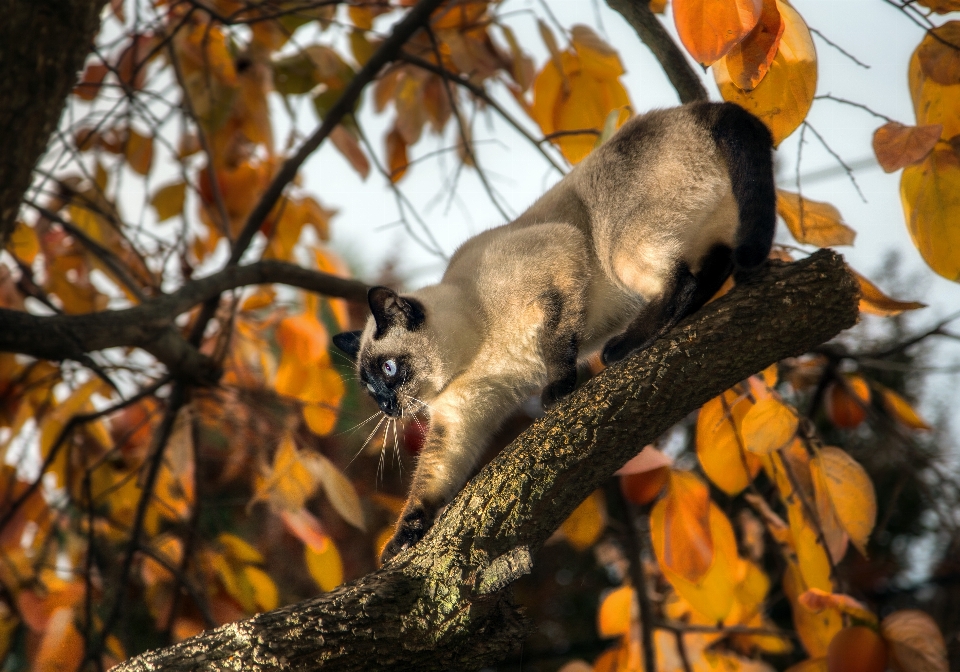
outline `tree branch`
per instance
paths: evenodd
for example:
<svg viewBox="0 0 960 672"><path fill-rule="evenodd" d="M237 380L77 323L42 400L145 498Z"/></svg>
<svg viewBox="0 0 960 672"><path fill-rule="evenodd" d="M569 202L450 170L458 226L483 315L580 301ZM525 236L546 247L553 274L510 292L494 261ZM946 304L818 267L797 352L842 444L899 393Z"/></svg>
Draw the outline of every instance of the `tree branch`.
<svg viewBox="0 0 960 672"><path fill-rule="evenodd" d="M212 630L174 646L138 656L115 668L119 672L154 670L267 670L474 669L499 660L524 634L525 626L504 588L532 567L532 555L583 499L646 444L714 396L774 362L805 352L857 322L859 285L846 270L841 257L830 251L822 251L792 265L775 262L683 323L650 348L601 373L536 422L479 473L452 502L423 540L376 572L319 597Z"/></svg>
<svg viewBox="0 0 960 672"><path fill-rule="evenodd" d="M686 103L709 99L708 94L702 83L700 78L690 65L683 53L649 7L649 0L607 0L607 4L623 16L634 29L640 38L648 47L660 63L679 96L681 102Z"/></svg>
<svg viewBox="0 0 960 672"><path fill-rule="evenodd" d="M28 3L17 0L0 0L0 58L0 88L5 92L0 101L0 158L0 243L0 250L4 249L15 224L22 197L30 183L33 169L58 121L66 99L73 87L99 26L100 11L107 0L34 0Z"/></svg>
<svg viewBox="0 0 960 672"><path fill-rule="evenodd" d="M87 353L107 348L131 346L145 349L166 365L172 374L182 377L208 379L212 374L212 363L186 342L173 326L174 319L179 315L227 290L247 285L276 283L289 285L328 296L359 302L365 302L367 287L364 283L302 268L293 264L271 260L265 260L245 266L230 266L210 276L188 282L175 292L148 300L132 308L75 315L39 316L16 310L0 309L0 351L18 353L51 360L78 359Z"/></svg>

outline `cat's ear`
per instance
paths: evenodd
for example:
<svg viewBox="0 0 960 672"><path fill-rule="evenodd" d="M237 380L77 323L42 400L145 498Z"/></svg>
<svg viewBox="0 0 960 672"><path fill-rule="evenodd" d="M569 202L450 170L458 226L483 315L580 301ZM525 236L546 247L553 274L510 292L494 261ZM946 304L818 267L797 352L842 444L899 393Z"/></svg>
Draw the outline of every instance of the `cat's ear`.
<svg viewBox="0 0 960 672"><path fill-rule="evenodd" d="M337 334L332 337L333 344L340 350L349 356L352 360L356 360L360 348L362 331L357 331L345 332Z"/></svg>
<svg viewBox="0 0 960 672"><path fill-rule="evenodd" d="M375 339L382 337L390 329L394 327L400 327L410 331L415 331L421 327L425 319L425 313L422 304L415 299L402 297L387 287L377 286L371 288L368 292L368 301L376 323Z"/></svg>

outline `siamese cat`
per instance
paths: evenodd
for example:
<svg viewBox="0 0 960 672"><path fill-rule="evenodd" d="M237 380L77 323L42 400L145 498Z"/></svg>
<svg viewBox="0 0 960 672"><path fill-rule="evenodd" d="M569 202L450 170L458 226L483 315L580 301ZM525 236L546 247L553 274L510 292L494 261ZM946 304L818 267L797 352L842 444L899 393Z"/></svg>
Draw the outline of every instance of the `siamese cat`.
<svg viewBox="0 0 960 672"><path fill-rule="evenodd" d="M578 360L602 348L602 360L609 365L650 344L706 302L735 270L748 271L761 265L769 254L775 229L775 192L769 131L762 122L735 104L702 102L634 117L514 221L486 231L466 241L454 254L440 282L402 296L384 286L371 288L368 298L372 314L364 330L336 335L333 343L356 360L360 380L385 414L397 418L427 409L430 427L414 473L410 494L383 557L388 559L422 539L439 509L449 502L471 475L494 430L531 395L541 390L545 406L574 390Z"/></svg>

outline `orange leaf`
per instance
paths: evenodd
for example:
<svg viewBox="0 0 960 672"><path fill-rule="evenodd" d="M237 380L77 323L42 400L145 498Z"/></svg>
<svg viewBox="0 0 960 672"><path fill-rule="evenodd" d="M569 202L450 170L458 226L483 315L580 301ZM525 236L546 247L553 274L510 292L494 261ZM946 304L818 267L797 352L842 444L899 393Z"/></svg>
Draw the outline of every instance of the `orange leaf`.
<svg viewBox="0 0 960 672"><path fill-rule="evenodd" d="M912 301L901 301L893 299L884 294L878 287L866 278L848 266L847 268L858 280L861 295L859 306L860 312L881 316L891 316L898 315L905 311L923 308L928 304Z"/></svg>
<svg viewBox="0 0 960 672"><path fill-rule="evenodd" d="M309 546L304 547L305 562L310 575L321 590L326 591L332 590L343 582L343 570L342 561L338 549L331 540L320 552Z"/></svg>
<svg viewBox="0 0 960 672"><path fill-rule="evenodd" d="M777 189L777 210L795 239L802 244L810 244L820 247L843 245L852 245L857 233L843 223L840 213L833 205L804 198L794 193Z"/></svg>
<svg viewBox="0 0 960 672"><path fill-rule="evenodd" d="M662 564L689 581L696 581L704 576L710 567L713 560L714 551L709 522L709 512L710 500L707 486L690 472L671 471L667 494L654 508L662 508L663 528Z"/></svg>
<svg viewBox="0 0 960 672"><path fill-rule="evenodd" d="M601 638L615 637L628 634L630 627L632 613L637 609L634 597L635 591L631 586L623 586L610 592L604 597L598 610L597 625L598 633Z"/></svg>
<svg viewBox="0 0 960 672"><path fill-rule="evenodd" d="M931 152L939 139L943 130L942 125L938 124L919 126L906 126L897 122L891 121L877 129L873 136L873 149L881 166L885 172L890 173L922 160Z"/></svg>
<svg viewBox="0 0 960 672"><path fill-rule="evenodd" d="M799 422L796 411L775 397L768 397L757 402L746 414L743 419L741 429L746 449L757 454L764 455L784 447L793 439L797 432L799 426Z"/></svg>
<svg viewBox="0 0 960 672"><path fill-rule="evenodd" d="M954 224L960 220L960 161L954 151L936 149L921 163L908 166L903 170L901 181L901 197L908 229L915 245L928 265L937 273L953 281L960 280L960 228ZM957 86L958 96L960 103L960 86Z"/></svg>
<svg viewBox="0 0 960 672"><path fill-rule="evenodd" d="M874 626L878 624L877 616L862 603L848 595L831 593L816 588L812 588L798 596L798 603L810 611L818 612L829 607L850 615L862 622L868 623Z"/></svg>
<svg viewBox="0 0 960 672"><path fill-rule="evenodd" d="M31 265L36 257L40 250L39 240L35 228L28 226L24 221L17 221L12 233L7 242L7 250L21 261L27 265Z"/></svg>
<svg viewBox="0 0 960 672"><path fill-rule="evenodd" d="M731 77L735 85L745 91L753 90L766 75L778 51L780 40L784 30L784 24L777 6L776 0L764 0L760 20L750 33L738 44L731 49L725 59Z"/></svg>
<svg viewBox="0 0 960 672"><path fill-rule="evenodd" d="M900 610L889 615L881 622L880 631L889 646L890 654L895 667L900 672L947 672L948 666L947 651L943 636L934 620L924 612L917 610Z"/></svg>
<svg viewBox="0 0 960 672"><path fill-rule="evenodd" d="M761 119L771 129L775 146L791 134L805 118L812 104L817 82L817 61L815 47L808 28L799 13L783 0L777 0L777 7L784 25L777 53L770 65L766 76L749 92L744 91L736 85L732 71L737 64L730 65L726 57L713 64L714 75L723 99L737 103Z"/></svg>
<svg viewBox="0 0 960 672"><path fill-rule="evenodd" d="M851 541L861 554L866 556L866 545L875 523L876 515L876 499L873 485L864 469L843 450L830 446L825 446L812 461L817 463L822 472L827 489L839 522L850 536Z"/></svg>
<svg viewBox="0 0 960 672"><path fill-rule="evenodd" d="M364 179L368 176L370 169L370 165L367 158L354 135L341 124L335 127L330 134L330 139L339 152L343 155L358 174Z"/></svg>
<svg viewBox="0 0 960 672"><path fill-rule="evenodd" d="M298 538L307 546L319 553L323 552L331 541L330 537L324 532L323 527L319 520L306 509L300 509L296 511L284 510L280 512L280 518L289 532Z"/></svg>
<svg viewBox="0 0 960 672"><path fill-rule="evenodd" d="M105 63L99 62L88 64L81 76L79 81L73 91L75 95L83 100L90 101L94 99L99 94L102 82L109 70Z"/></svg>
<svg viewBox="0 0 960 672"><path fill-rule="evenodd" d="M898 421L904 425L912 429L929 430L933 428L917 413L909 402L897 393L890 389L877 384L880 394L882 402L887 411Z"/></svg>
<svg viewBox="0 0 960 672"><path fill-rule="evenodd" d="M42 639L31 669L37 672L73 672L79 668L83 658L84 646L84 640L74 623L74 617L73 610L68 607L62 607L53 611L43 635Z"/></svg>
<svg viewBox="0 0 960 672"><path fill-rule="evenodd" d="M131 169L142 175L146 175L150 170L153 159L153 138L141 135L135 130L130 127L124 149L124 154Z"/></svg>
<svg viewBox="0 0 960 672"><path fill-rule="evenodd" d="M592 546L600 537L605 527L604 506L602 495L598 490L588 496L561 525L560 530L569 543L577 550L582 551Z"/></svg>
<svg viewBox="0 0 960 672"><path fill-rule="evenodd" d="M703 406L698 415L696 430L696 448L698 460L709 480L729 495L736 495L749 485L762 466L757 456L744 450L745 445L741 431L741 423L754 403L739 391L739 386L713 399ZM751 383L751 389L760 389Z"/></svg>
<svg viewBox="0 0 960 672"><path fill-rule="evenodd" d="M395 128L387 135L386 140L387 164L391 181L395 183L399 181L404 175L409 164L407 153L407 145L399 131Z"/></svg>
<svg viewBox="0 0 960 672"><path fill-rule="evenodd" d="M674 0L673 11L675 22L680 39L694 59L704 65L710 65L723 56L752 31L760 19L763 4L762 0Z"/></svg>
<svg viewBox="0 0 960 672"><path fill-rule="evenodd" d="M929 8L939 14L944 14L955 11L960 11L960 0L918 0L918 4L922 5Z"/></svg>

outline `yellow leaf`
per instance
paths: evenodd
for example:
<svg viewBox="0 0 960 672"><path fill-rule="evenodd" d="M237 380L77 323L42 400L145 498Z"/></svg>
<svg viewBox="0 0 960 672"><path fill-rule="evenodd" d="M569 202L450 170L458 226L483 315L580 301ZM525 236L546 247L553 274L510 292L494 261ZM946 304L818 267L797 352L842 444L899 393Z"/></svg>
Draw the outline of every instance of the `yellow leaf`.
<svg viewBox="0 0 960 672"><path fill-rule="evenodd" d="M696 61L704 65L710 65L723 56L742 40L754 29L761 17L762 0L674 0L673 13L678 34L683 44Z"/></svg>
<svg viewBox="0 0 960 672"><path fill-rule="evenodd" d="M17 221L16 225L7 242L7 250L28 266L32 264L39 250L39 241L35 230L22 221Z"/></svg>
<svg viewBox="0 0 960 672"><path fill-rule="evenodd" d="M908 72L909 87L918 126L935 125L942 125L941 139L948 140L960 133L960 83L945 85L938 83L925 72L919 56L920 49L926 44L938 41L929 33L914 52L909 63Z"/></svg>
<svg viewBox="0 0 960 672"><path fill-rule="evenodd" d="M808 588L818 588L825 591L831 591L833 587L831 576L831 566L827 551L820 542L819 534L813 523L807 515L801 503L797 501L788 505L788 515L792 540L797 558L798 568L803 579L804 585Z"/></svg>
<svg viewBox="0 0 960 672"><path fill-rule="evenodd" d="M530 113L545 135L561 132L553 141L569 161L576 164L593 149L597 136L601 134L606 120L611 111L630 106L629 99L618 78L624 73L617 54L588 28L579 26L572 42L573 50L563 51L555 58L547 62L534 81L534 98ZM626 119L621 114L620 123Z"/></svg>
<svg viewBox="0 0 960 672"><path fill-rule="evenodd" d="M789 600L792 608L794 624L802 644L810 656L815 658L826 656L830 642L836 633L843 628L843 617L836 609L828 608L816 613L812 612L799 604L798 599L800 594L804 593L807 589L797 566L791 563L787 567L783 579L783 589Z"/></svg>
<svg viewBox="0 0 960 672"><path fill-rule="evenodd" d="M733 607L738 580L745 570L742 559L737 555L736 538L728 519L714 503L708 501L707 521L712 549L710 567L697 581L691 581L664 563L665 547L673 541L672 536L681 536L677 527L670 528L665 523L666 508L662 499L653 508L650 519L651 535L654 551L664 575L677 592L702 618L714 623L726 619Z"/></svg>
<svg viewBox="0 0 960 672"><path fill-rule="evenodd" d="M610 592L603 598L598 613L598 633L601 638L609 638L628 634L632 616L632 612L636 610L633 587L623 586Z"/></svg>
<svg viewBox="0 0 960 672"><path fill-rule="evenodd" d="M795 410L774 397L768 397L757 402L745 415L742 422L741 429L746 448L756 454L765 455L771 452L785 447L796 435L799 425L799 421Z"/></svg>
<svg viewBox="0 0 960 672"><path fill-rule="evenodd" d="M935 149L922 163L909 166L904 169L901 178L901 195L908 229L915 245L928 265L937 273L953 281L960 280L960 228L954 224L960 217L960 160L952 150Z"/></svg>
<svg viewBox="0 0 960 672"><path fill-rule="evenodd" d="M313 456L316 461L318 478L331 504L341 517L355 527L361 530L366 530L363 512L359 498L353 485L347 477L324 455L318 453Z"/></svg>
<svg viewBox="0 0 960 672"><path fill-rule="evenodd" d="M828 672L827 659L824 655L824 657L810 658L787 668L786 672Z"/></svg>
<svg viewBox="0 0 960 672"><path fill-rule="evenodd" d="M860 312L884 317L898 315L905 311L923 308L928 304L912 301L899 301L884 294L876 285L847 265L848 271L854 275L858 281L861 294L859 308Z"/></svg>
<svg viewBox="0 0 960 672"><path fill-rule="evenodd" d="M279 513L280 517L286 528L306 545L318 552L322 552L331 541L329 537L324 531L320 521L306 509L295 511L284 510Z"/></svg>
<svg viewBox="0 0 960 672"><path fill-rule="evenodd" d="M777 211L784 220L791 233L798 242L823 247L841 245L852 245L857 233L844 223L838 210L830 204L803 198L797 194L778 189Z"/></svg>
<svg viewBox="0 0 960 672"><path fill-rule="evenodd" d="M184 205L186 190L186 185L183 181L167 185L158 190L151 199L151 205L156 210L158 221L161 222L182 213Z"/></svg>
<svg viewBox="0 0 960 672"><path fill-rule="evenodd" d="M844 556L848 547L849 537L837 517L828 490L819 460L811 460L810 465L810 472L814 490L814 503L821 531L834 564L839 563Z"/></svg>
<svg viewBox="0 0 960 672"><path fill-rule="evenodd" d="M906 426L913 429L929 430L933 428L919 415L908 401L892 390L883 386L876 384L881 396L881 400L888 413L901 423Z"/></svg>
<svg viewBox="0 0 960 672"><path fill-rule="evenodd" d="M343 580L343 569L340 554L331 539L322 550L318 551L308 546L304 546L304 555L306 564L311 576L320 589L324 591L329 591L341 584Z"/></svg>
<svg viewBox="0 0 960 672"><path fill-rule="evenodd" d="M124 154L131 169L142 175L146 175L150 170L153 159L153 138L142 135L130 127L124 148Z"/></svg>
<svg viewBox="0 0 960 672"><path fill-rule="evenodd" d="M223 549L226 556L233 560L243 563L263 563L263 556L259 551L243 539L231 533L221 533L217 538L217 542Z"/></svg>
<svg viewBox="0 0 960 672"><path fill-rule="evenodd" d="M749 485L760 469L761 463L757 456L746 451L740 425L753 404L737 387L710 401L700 409L696 429L696 450L700 464L708 478L718 487L729 495L736 495Z"/></svg>
<svg viewBox="0 0 960 672"><path fill-rule="evenodd" d="M292 436L288 433L281 441L274 458L273 466L267 469L266 473L257 479L254 500L266 499L280 511L297 511L303 508L304 503L315 491L319 483L319 479L308 466L302 458L294 443Z"/></svg>
<svg viewBox="0 0 960 672"><path fill-rule="evenodd" d="M861 554L866 556L866 545L876 520L876 502L873 484L864 469L844 451L828 445L822 449L814 459L822 471L825 483L839 521L850 537L851 541Z"/></svg>
<svg viewBox="0 0 960 672"><path fill-rule="evenodd" d="M605 527L604 508L602 495L598 490L588 496L571 514L561 525L560 530L569 543L577 550L582 551L592 546L600 537Z"/></svg>
<svg viewBox="0 0 960 672"><path fill-rule="evenodd" d="M878 161L885 172L889 173L922 160L931 152L941 136L943 128L939 124L920 126L905 126L897 122L891 121L876 130L873 137L873 148Z"/></svg>
<svg viewBox="0 0 960 672"><path fill-rule="evenodd" d="M916 52L923 74L938 84L947 86L960 83L960 57L957 46L960 42L960 21L950 21L929 31L917 49Z"/></svg>
<svg viewBox="0 0 960 672"><path fill-rule="evenodd" d="M739 104L765 122L772 132L775 146L792 133L805 118L812 104L817 82L817 61L814 43L807 27L799 13L783 0L777 0L777 6L784 24L778 51L766 75L752 91L746 92L736 86L725 57L713 64L714 75L723 98Z"/></svg>
<svg viewBox="0 0 960 672"><path fill-rule="evenodd" d="M900 672L947 672L948 668L947 650L943 636L934 620L927 614L918 610L899 610L884 618L880 626L880 631L889 646L892 661Z"/></svg>
<svg viewBox="0 0 960 672"><path fill-rule="evenodd" d="M832 593L813 588L798 596L798 604L815 613L827 608L834 608L855 618L860 621L876 627L878 623L877 617L862 603L848 595Z"/></svg>
<svg viewBox="0 0 960 672"><path fill-rule="evenodd" d="M251 587L253 592L253 601L260 612L273 610L278 606L279 600L278 590L274 582L269 575L260 568L248 565L244 569L244 577Z"/></svg>

